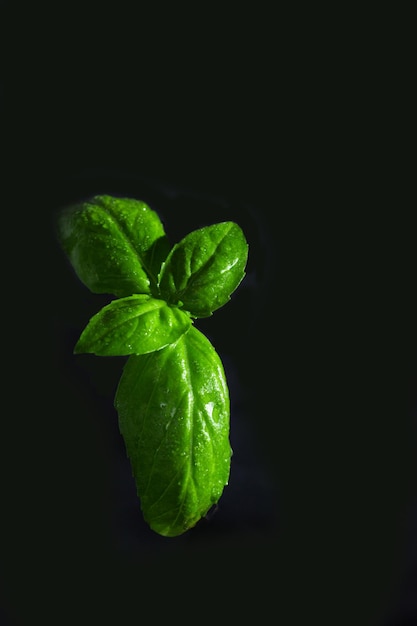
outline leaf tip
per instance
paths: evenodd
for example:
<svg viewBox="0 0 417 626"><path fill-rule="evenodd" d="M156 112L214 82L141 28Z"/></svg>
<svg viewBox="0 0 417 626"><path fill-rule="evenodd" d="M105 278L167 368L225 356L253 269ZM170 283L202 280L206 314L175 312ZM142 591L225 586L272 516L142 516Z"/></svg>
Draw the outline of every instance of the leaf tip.
<svg viewBox="0 0 417 626"><path fill-rule="evenodd" d="M82 342L80 338L75 345L73 349L73 354L76 355L81 354L86 352L86 350L85 350Z"/></svg>

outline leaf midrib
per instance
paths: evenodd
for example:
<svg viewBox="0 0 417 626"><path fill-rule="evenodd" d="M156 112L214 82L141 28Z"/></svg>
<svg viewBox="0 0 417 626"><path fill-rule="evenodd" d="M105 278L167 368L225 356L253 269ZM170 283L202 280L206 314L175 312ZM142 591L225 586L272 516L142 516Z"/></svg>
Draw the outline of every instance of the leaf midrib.
<svg viewBox="0 0 417 626"><path fill-rule="evenodd" d="M149 268L149 267L141 253L137 249L133 240L129 232L119 219L118 215L109 208L102 204L102 201L99 201L98 205L103 212L108 216L111 217L115 225L127 243L134 256L137 260L140 269L144 270L150 282L154 286L156 286L156 282L155 278ZM135 224L137 223L137 215L135 219Z"/></svg>

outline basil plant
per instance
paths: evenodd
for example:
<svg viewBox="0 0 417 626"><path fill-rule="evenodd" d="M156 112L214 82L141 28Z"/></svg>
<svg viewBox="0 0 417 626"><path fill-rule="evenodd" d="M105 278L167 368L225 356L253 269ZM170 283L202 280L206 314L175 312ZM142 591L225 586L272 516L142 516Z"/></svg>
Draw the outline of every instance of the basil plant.
<svg viewBox="0 0 417 626"><path fill-rule="evenodd" d="M178 536L190 529L218 502L229 479L232 450L230 444L230 399L222 361L208 338L194 326L194 319L210 316L227 302L244 277L249 246L240 227L235 222L225 221L195 230L171 247L158 214L141 200L100 195L86 202L70 206L61 211L58 220L58 239L77 276L90 291L116 296L89 320L74 348L74 353L91 353L101 356L128 356L116 391L115 402L121 434L124 440L144 518L152 530L163 536Z"/></svg>

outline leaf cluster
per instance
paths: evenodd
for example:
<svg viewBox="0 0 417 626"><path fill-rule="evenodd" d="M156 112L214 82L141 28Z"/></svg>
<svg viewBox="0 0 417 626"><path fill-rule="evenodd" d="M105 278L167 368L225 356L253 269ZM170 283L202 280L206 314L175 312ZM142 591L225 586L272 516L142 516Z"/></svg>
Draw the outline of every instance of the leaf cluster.
<svg viewBox="0 0 417 626"><path fill-rule="evenodd" d="M230 409L228 388L222 363L212 344L194 325L195 318L207 317L227 302L244 277L248 248L243 232L236 223L228 221L194 230L171 248L159 215L140 200L102 195L62 210L58 226L59 240L77 276L93 293L107 293L116 297L89 320L74 349L75 353L91 353L101 356L128 356L117 390L115 399L120 431L124 439L144 517L154 531L164 536L176 536L193 527L220 498L229 476L232 451L229 440Z"/></svg>
<svg viewBox="0 0 417 626"><path fill-rule="evenodd" d="M190 328L193 319L207 317L225 304L244 277L248 251L247 243L241 228L234 222L222 222L193 231L171 248L158 214L142 201L108 196L95 196L90 201L71 206L62 212L59 224L59 235L62 246L80 280L94 293L107 293L118 297L91 318L75 348L75 352L109 356L150 353L173 343Z"/></svg>

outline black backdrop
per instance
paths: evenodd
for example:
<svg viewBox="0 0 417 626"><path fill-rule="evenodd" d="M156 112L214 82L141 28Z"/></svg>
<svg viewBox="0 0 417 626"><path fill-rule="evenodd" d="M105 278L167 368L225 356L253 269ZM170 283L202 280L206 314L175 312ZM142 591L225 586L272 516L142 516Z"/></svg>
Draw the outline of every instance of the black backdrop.
<svg viewBox="0 0 417 626"><path fill-rule="evenodd" d="M116 24L100 27L77 12L50 16L25 8L25 28L16 9L5 3L4 38L2 217L4 371L2 441L4 449L1 565L5 624L54 623L179 619L185 622L251 619L301 625L314 617L324 624L406 624L416 610L412 591L416 583L416 424L417 346L413 298L416 262L407 202L402 196L394 164L386 169L391 137L380 131L384 113L379 107L378 71L373 64L372 82L363 64L341 50L335 57L312 37L302 44L296 21L285 38L286 28L267 29L263 19L254 31L217 18L207 32L195 16L192 24L142 12L135 27L120 10ZM200 324L224 360L232 398L231 438L234 451L230 483L213 515L180 538L165 539L154 534L142 521L112 402L124 360L72 355L72 348L86 322L107 300L88 292L74 276L56 240L54 226L59 208L98 192L143 199L161 215L172 242L201 225L232 219L242 226L249 243L248 274L228 305ZM31 20L44 27L31 31ZM407 182L407 167L399 177Z"/></svg>

